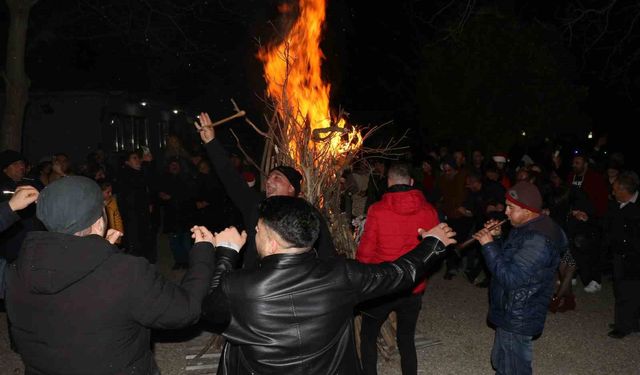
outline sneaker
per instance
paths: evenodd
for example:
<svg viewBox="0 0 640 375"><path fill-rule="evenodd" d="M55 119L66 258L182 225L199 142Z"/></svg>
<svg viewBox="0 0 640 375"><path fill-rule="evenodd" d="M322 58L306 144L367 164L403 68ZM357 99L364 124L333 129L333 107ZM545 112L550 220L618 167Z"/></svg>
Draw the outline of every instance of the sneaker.
<svg viewBox="0 0 640 375"><path fill-rule="evenodd" d="M592 280L584 289L585 292L590 293L595 293L600 291L601 289L601 285L597 282L594 280Z"/></svg>

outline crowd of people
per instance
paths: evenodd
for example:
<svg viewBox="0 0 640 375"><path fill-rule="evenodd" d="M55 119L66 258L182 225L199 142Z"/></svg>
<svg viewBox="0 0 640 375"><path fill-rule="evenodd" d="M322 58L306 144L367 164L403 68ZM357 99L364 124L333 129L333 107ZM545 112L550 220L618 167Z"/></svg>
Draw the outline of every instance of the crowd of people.
<svg viewBox="0 0 640 375"><path fill-rule="evenodd" d="M149 348L149 328L175 328L193 324L201 316L227 339L221 362L222 373L280 373L303 367L310 373L376 373L378 332L392 310L396 312L398 345L403 374L417 374L415 331L429 274L444 262L446 280L462 276L477 287L490 288L489 320L497 328L491 361L498 374L531 373L532 340L542 333L546 314L575 310L577 301L571 289L580 281L586 293L599 293L605 275L613 276L616 311L609 336L617 340L640 330L640 215L637 203L639 176L626 168L622 154L607 154L601 143L588 150L530 150L512 161L505 152L486 156L480 149L471 151L468 164L466 150L442 147L421 157L391 162L358 160L340 178L343 212L353 220L358 245L354 261L337 256L326 219L300 196L303 177L293 166L276 166L259 183L260 175L219 142L207 113L201 113L196 128L203 142L198 149L186 151L176 136L170 136L163 154L155 156L146 148L121 154L119 166L111 165L103 151L93 152L74 168L66 153L59 153L32 166L20 153L8 149L0 153L1 184L0 282L0 296L5 295L13 347L23 358L28 373L113 373L154 374L158 371ZM159 231L166 234L176 269L187 269L181 285L168 283L155 271ZM359 360L353 343L353 307L362 315ZM476 243L453 250L451 245L475 237ZM94 361L95 354L110 352L102 361Z"/></svg>

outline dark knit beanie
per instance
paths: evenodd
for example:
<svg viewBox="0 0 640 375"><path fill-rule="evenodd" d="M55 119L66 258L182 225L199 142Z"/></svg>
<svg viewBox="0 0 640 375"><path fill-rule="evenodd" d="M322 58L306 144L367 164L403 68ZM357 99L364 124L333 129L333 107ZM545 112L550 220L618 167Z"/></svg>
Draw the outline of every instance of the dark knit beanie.
<svg viewBox="0 0 640 375"><path fill-rule="evenodd" d="M449 165L452 168L457 170L458 168L457 164L454 158L450 157L449 157L445 159L444 159L441 164L442 169L443 169L445 165Z"/></svg>
<svg viewBox="0 0 640 375"><path fill-rule="evenodd" d="M542 208L542 197L537 187L533 184L528 182L523 181L517 183L506 192L506 199L519 207L529 210L533 212L540 213Z"/></svg>
<svg viewBox="0 0 640 375"><path fill-rule="evenodd" d="M302 180L302 176L300 172L293 168L288 166L277 166L270 171L270 173L274 171L279 171L287 178L289 182L293 187L295 191L295 197L300 193Z"/></svg>
<svg viewBox="0 0 640 375"><path fill-rule="evenodd" d="M98 184L90 178L79 176L67 176L53 182L43 189L38 198L36 214L49 231L70 234L74 234L90 227L102 216L104 203L101 190Z"/></svg>
<svg viewBox="0 0 640 375"><path fill-rule="evenodd" d="M21 153L18 152L13 150L5 150L0 153L0 171L4 170L7 167L16 161L25 160Z"/></svg>

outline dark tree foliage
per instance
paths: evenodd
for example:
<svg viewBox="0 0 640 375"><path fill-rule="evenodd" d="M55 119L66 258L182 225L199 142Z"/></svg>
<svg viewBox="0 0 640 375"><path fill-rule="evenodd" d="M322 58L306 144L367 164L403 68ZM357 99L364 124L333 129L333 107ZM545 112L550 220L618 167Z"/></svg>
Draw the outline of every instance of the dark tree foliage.
<svg viewBox="0 0 640 375"><path fill-rule="evenodd" d="M558 135L558 129L568 132L583 129L588 132L589 120L580 112L579 103L586 97L586 89L573 83L569 73L574 69L572 60L564 49L561 36L552 28L536 22L522 23L513 16L490 8L478 9L466 22L463 30L452 37L424 48L422 66L417 89L420 112L419 120L431 139L455 139L459 145L479 142L495 149L504 149L525 137L553 137Z"/></svg>

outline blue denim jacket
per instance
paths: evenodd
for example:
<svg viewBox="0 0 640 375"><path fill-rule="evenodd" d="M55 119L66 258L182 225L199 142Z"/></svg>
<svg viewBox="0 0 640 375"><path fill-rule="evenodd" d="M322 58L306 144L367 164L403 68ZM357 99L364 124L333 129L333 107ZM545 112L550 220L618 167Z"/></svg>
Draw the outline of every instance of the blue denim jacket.
<svg viewBox="0 0 640 375"><path fill-rule="evenodd" d="M568 243L566 236L560 227L546 215L540 216L518 227L513 228L502 245L499 240L488 243L481 248L492 277L490 292L490 302L489 321L507 331L523 335L534 336L542 333L549 303L553 294L555 275L561 254L566 250Z"/></svg>

